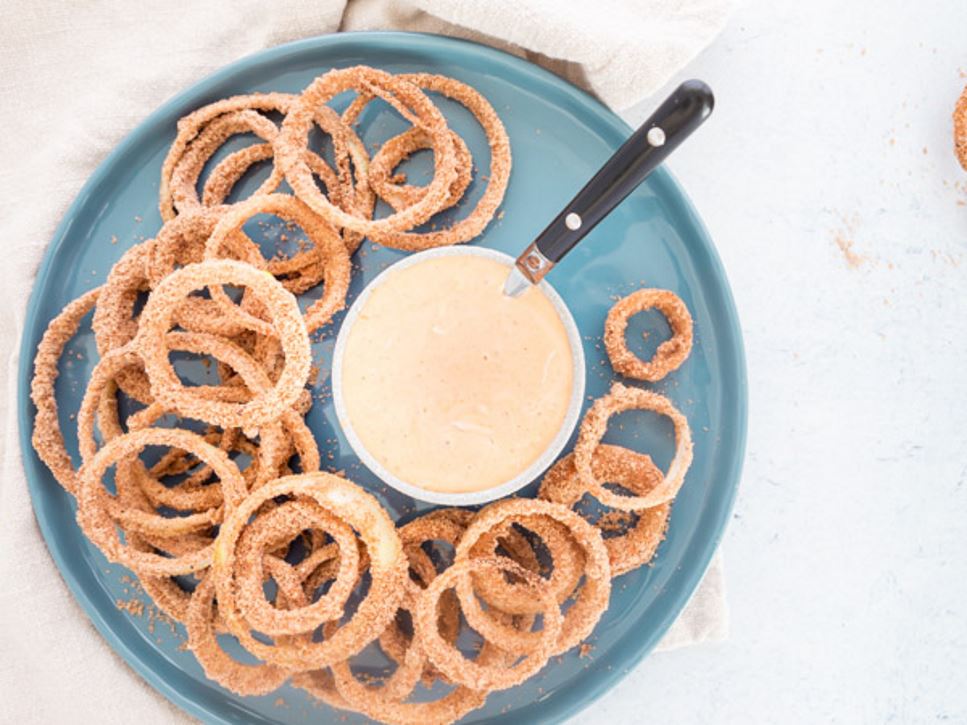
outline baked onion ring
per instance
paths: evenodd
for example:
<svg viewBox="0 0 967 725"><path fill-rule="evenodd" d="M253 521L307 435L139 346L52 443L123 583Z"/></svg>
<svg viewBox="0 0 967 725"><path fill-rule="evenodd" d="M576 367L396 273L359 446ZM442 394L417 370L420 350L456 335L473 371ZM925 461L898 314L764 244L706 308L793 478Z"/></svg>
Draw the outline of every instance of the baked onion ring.
<svg viewBox="0 0 967 725"><path fill-rule="evenodd" d="M115 524L109 513L110 495L104 488L101 480L105 472L111 465L136 453L146 446L159 445L189 450L207 463L217 475L222 485L225 512L241 503L246 494L243 481L238 469L225 453L190 431L160 428L146 428L119 436L106 443L78 472L77 520L84 533L110 560L124 565L138 573L173 576L195 572L210 566L212 556L212 545L187 555L171 558L135 550L120 541Z"/></svg>
<svg viewBox="0 0 967 725"><path fill-rule="evenodd" d="M95 288L72 301L49 323L37 348L34 360L34 372L31 382L31 398L36 409L31 440L36 452L58 482L68 493L76 494L76 469L66 449L62 430L60 426L55 387L59 373L58 365L67 344L76 334L82 319L91 311L98 299L102 288Z"/></svg>
<svg viewBox="0 0 967 725"><path fill-rule="evenodd" d="M677 295L669 290L655 289L641 289L626 296L616 302L609 311L605 324L604 342L612 366L615 371L627 377L654 382L663 378L682 364L691 351L693 340L693 322L687 307ZM625 337L626 330L631 317L635 314L653 308L657 309L665 316L672 331L672 337L660 344L651 360L645 361L638 358L628 347Z"/></svg>
<svg viewBox="0 0 967 725"><path fill-rule="evenodd" d="M337 228L345 228L370 236L409 229L426 221L438 210L448 195L450 187L456 177L456 156L446 122L439 110L417 87L385 72L364 66L332 70L317 79L305 89L284 120L282 133L277 141L276 158L283 167L287 181L299 198ZM418 124L429 136L435 149L434 176L423 198L413 205L382 219L370 220L347 213L335 205L320 192L312 178L312 172L305 158L309 132L317 109L338 94L351 89L381 97L393 106L406 118Z"/></svg>
<svg viewBox="0 0 967 725"><path fill-rule="evenodd" d="M547 501L515 498L498 501L482 509L467 528L457 548L456 561L472 560L471 551L482 535L496 527L531 516L544 516L565 525L583 551L585 563L584 580L565 616L561 632L551 651L552 656L568 651L589 635L607 606L611 588L611 576L608 553L599 531L577 514L566 507ZM521 632L498 621L482 608L474 593L472 578L462 578L457 584L457 591L464 615L471 626L487 639L505 651L519 653L528 652L539 638L532 632Z"/></svg>
<svg viewBox="0 0 967 725"><path fill-rule="evenodd" d="M639 519L621 535L603 538L610 560L612 577L617 577L650 562L664 537L671 506L668 502L636 512ZM639 496L644 496L661 484L663 476L650 457L621 447L602 444L595 450L592 460L592 471L599 479L617 484ZM557 462L545 475L538 493L539 497L571 508L581 500L585 492L575 468L573 454L569 454ZM601 520L595 525L602 529Z"/></svg>
<svg viewBox="0 0 967 725"><path fill-rule="evenodd" d="M155 400L182 415L222 426L249 428L263 425L277 418L294 405L308 379L311 359L308 336L304 322L295 299L268 272L261 272L246 264L228 260L214 260L186 266L166 277L151 294L141 316L135 344L143 358ZM168 358L165 337L172 324L172 318L177 305L192 291L211 284L229 284L242 285L253 291L268 308L285 353L285 365L276 383L269 389L245 403L233 403L201 398L181 383Z"/></svg>
<svg viewBox="0 0 967 725"><path fill-rule="evenodd" d="M634 511L654 507L672 500L682 486L693 456L693 448L690 429L687 419L666 397L654 392L615 383L609 393L595 401L585 415L580 426L578 438L574 448L574 462L578 477L586 490L604 505L621 510ZM676 447L674 456L662 482L644 496L624 496L613 492L604 487L605 482L596 476L592 467L592 458L606 431L609 418L615 414L634 409L651 411L669 417L674 427Z"/></svg>
<svg viewBox="0 0 967 725"><path fill-rule="evenodd" d="M439 75L416 73L397 77L422 89L438 93L458 102L474 114L485 133L491 152L489 176L486 190L470 214L445 229L423 233L373 227L367 230L368 236L375 242L384 246L409 251L414 251L466 242L478 236L491 221L503 200L509 180L512 162L509 140L502 122L489 102L476 90L454 79ZM452 153L459 159L459 149L453 150L443 145L425 127L421 127L421 144L433 148L438 175L441 155ZM351 122L370 99L362 94L346 111L342 117ZM426 202L437 180L436 174L432 183L418 194L416 203L396 213L400 215ZM448 195L440 197L436 212L447 207ZM454 188L448 185L448 193Z"/></svg>
<svg viewBox="0 0 967 725"><path fill-rule="evenodd" d="M452 681L474 690L500 690L519 684L542 668L553 654L562 630L563 616L553 594L542 579L505 557L482 557L458 560L435 578L419 597L414 615L415 634L431 662ZM511 666L501 663L496 666L490 666L467 659L440 635L437 625L437 614L440 598L446 590L459 585L459 581L470 582L469 576L473 571L492 569L509 573L522 581L542 603L543 627L534 637L534 644L527 651L524 659Z"/></svg>
<svg viewBox="0 0 967 725"><path fill-rule="evenodd" d="M239 231L246 221L257 214L264 213L275 215L285 220L299 225L307 234L314 244L312 250L304 251L283 262L262 260L260 252L258 260L245 260L265 266L272 275L284 274L305 264L307 257L323 267L324 294L307 309L305 315L306 327L310 333L328 323L334 314L345 307L351 272L349 256L344 243L338 232L322 220L303 203L295 197L281 194L271 194L236 204L218 223L207 242L205 252L206 258L213 259L220 256L221 247L226 238ZM226 297L224 303L238 309Z"/></svg>
<svg viewBox="0 0 967 725"><path fill-rule="evenodd" d="M212 568L219 606L228 628L239 640L244 648L263 661L291 669L318 669L346 659L362 649L382 632L395 614L404 594L406 566L399 537L385 511L372 496L343 478L322 472L285 477L269 483L251 493L222 523L216 543ZM238 540L251 517L264 503L281 496L294 496L310 499L357 530L367 548L371 581L368 592L351 619L322 642L292 644L278 639L271 646L255 639L238 606L234 584ZM309 632L319 624L316 618L307 616L304 623Z"/></svg>

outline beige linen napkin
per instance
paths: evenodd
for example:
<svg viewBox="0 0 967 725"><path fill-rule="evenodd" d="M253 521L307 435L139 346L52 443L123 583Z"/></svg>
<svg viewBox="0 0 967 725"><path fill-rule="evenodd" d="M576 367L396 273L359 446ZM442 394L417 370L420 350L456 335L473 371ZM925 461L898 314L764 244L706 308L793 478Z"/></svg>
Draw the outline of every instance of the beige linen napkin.
<svg viewBox="0 0 967 725"><path fill-rule="evenodd" d="M128 131L168 97L221 66L259 49L345 27L417 28L473 35L467 28L479 28L487 38L578 79L618 106L627 106L652 91L710 40L724 19L724 2L619 1L597 2L598 13L544 1L436 3L355 3L344 18L344 3L298 0L211 0L205 3L157 0L135 4L117 0L82 3L45 2L8 4L0 28L0 234L4 244L0 283L0 346L6 357L6 376L0 397L3 431L0 437L0 595L0 722L168 723L184 717L136 676L105 644L71 596L47 552L33 516L19 453L16 386L19 340L34 273L58 222L92 170ZM721 570L716 561L685 612L661 644L665 649L724 637L727 624ZM602 40L613 36L610 54Z"/></svg>

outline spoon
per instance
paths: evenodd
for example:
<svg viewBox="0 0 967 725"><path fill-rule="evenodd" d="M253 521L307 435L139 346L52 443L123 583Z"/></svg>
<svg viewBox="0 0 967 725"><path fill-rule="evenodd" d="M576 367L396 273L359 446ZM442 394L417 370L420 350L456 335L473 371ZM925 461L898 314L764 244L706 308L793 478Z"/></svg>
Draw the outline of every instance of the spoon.
<svg viewBox="0 0 967 725"><path fill-rule="evenodd" d="M714 97L708 85L698 79L683 82L614 154L517 259L504 285L504 294L517 298L530 286L539 282L555 265L640 184L710 115L714 105Z"/></svg>

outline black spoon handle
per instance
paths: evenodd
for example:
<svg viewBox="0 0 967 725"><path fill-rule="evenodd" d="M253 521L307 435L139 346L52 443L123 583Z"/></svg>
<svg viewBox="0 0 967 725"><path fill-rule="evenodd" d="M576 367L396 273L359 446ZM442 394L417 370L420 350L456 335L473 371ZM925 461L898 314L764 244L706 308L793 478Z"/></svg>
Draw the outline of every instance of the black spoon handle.
<svg viewBox="0 0 967 725"><path fill-rule="evenodd" d="M711 89L702 81L690 80L681 84L620 148L544 230L518 259L518 266L532 282L538 281L622 201L706 119L713 109L714 99Z"/></svg>

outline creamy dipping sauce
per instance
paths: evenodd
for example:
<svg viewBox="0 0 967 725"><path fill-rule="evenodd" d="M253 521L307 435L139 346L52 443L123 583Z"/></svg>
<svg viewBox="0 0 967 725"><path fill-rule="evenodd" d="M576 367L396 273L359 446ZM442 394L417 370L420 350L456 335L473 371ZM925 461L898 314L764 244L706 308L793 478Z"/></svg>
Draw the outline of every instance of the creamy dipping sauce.
<svg viewBox="0 0 967 725"><path fill-rule="evenodd" d="M501 292L510 267L496 260L467 254L431 258L387 273L371 291L348 333L342 358L341 392L351 427L369 453L397 478L425 490L452 493L481 491L508 482L536 461L553 441L564 422L572 393L573 359L567 332L552 302L535 286L514 300Z"/></svg>

